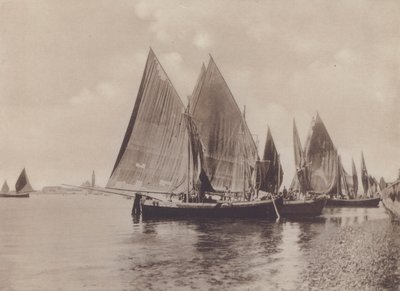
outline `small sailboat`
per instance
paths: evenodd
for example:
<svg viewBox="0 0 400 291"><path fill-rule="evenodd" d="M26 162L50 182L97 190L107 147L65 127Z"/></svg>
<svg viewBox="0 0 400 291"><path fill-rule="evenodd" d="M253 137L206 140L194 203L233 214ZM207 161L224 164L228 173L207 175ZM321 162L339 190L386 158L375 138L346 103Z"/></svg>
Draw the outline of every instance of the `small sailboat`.
<svg viewBox="0 0 400 291"><path fill-rule="evenodd" d="M130 191L135 193L134 210L140 206L143 218L174 217L277 217L274 204L279 205L283 199L251 201L253 188L252 179L258 157L256 145L244 119L226 83L212 57L206 69L204 65L188 106L186 110L179 96L152 50L150 49L141 84L127 131L110 178L106 188L115 191Z"/></svg>
<svg viewBox="0 0 400 291"><path fill-rule="evenodd" d="M0 197L11 198L27 198L31 195L29 193L34 191L31 185L27 176L25 168L24 168L19 176L15 185L15 192L10 192L8 186L7 181L5 181L2 188L0 193Z"/></svg>

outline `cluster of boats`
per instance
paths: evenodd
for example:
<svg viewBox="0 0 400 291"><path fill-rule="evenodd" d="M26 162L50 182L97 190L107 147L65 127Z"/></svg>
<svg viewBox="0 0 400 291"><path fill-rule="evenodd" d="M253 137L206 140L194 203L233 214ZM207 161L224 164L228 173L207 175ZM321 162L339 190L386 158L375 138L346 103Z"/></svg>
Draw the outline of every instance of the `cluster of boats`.
<svg viewBox="0 0 400 291"><path fill-rule="evenodd" d="M197 82L186 108L153 51L150 49L139 90L130 120L118 156L105 190L125 195L135 195L133 212L142 213L142 217L269 217L310 215L320 215L325 205L368 207L377 206L380 200L376 179L369 176L362 156L362 178L364 189L364 197L357 197L358 179L353 161L353 172L350 176L344 169L339 155L318 113L312 121L311 128L304 147L302 147L295 123L293 128L295 164L296 170L289 192L296 193L297 200L285 200L280 190L282 182L283 172L278 152L276 148L269 128L262 158L259 157L256 144L246 122L245 111L241 112L227 84L211 55L207 67L203 64Z"/></svg>
<svg viewBox="0 0 400 291"><path fill-rule="evenodd" d="M379 193L383 193L384 205L394 213L400 214L400 181L388 185L381 177L380 183L368 173L363 155L361 152L361 180L365 194L358 196L358 176L353 159L351 176L344 168L340 156L318 112L312 120L310 130L303 148L294 120L293 129L294 158L296 171L289 190L279 191L282 183L283 173L279 155L269 127L263 155L259 156L257 147L246 121L245 112L240 110L222 74L211 56L207 67L203 64L196 85L186 107L182 101L152 49L150 49L134 107L122 144L106 188L96 190L135 198L132 212L147 217L246 217L319 216L325 206L377 207L381 199ZM29 192L33 191L24 168L16 184L16 192L10 193L6 181L0 193L0 197L29 197Z"/></svg>
<svg viewBox="0 0 400 291"><path fill-rule="evenodd" d="M28 193L34 192L34 191L28 179L25 168L21 171L21 172L16 182L15 187L15 191L10 191L8 184L6 180L5 181L0 191L0 197L9 198L27 198L31 195Z"/></svg>

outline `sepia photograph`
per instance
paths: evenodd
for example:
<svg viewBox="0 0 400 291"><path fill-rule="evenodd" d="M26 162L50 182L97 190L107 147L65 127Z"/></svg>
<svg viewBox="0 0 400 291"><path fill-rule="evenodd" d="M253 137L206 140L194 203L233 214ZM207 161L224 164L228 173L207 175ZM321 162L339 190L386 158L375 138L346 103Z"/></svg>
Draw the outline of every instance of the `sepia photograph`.
<svg viewBox="0 0 400 291"><path fill-rule="evenodd" d="M400 290L400 0L328 1L219 0L0 0L0 290L215 290Z"/></svg>

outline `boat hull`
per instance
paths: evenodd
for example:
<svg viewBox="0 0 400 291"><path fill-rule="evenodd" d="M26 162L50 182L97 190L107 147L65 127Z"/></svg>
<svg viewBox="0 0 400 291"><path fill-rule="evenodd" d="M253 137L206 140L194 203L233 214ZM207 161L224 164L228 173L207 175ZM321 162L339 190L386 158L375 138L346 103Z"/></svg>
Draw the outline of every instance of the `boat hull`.
<svg viewBox="0 0 400 291"><path fill-rule="evenodd" d="M209 203L179 203L149 200L144 200L141 205L142 209L142 215L143 219L150 218L168 217L173 218L242 218L275 218L277 217L274 205L272 200L245 202L235 202L231 203L227 202ZM280 197L274 200L278 210L282 208L283 198Z"/></svg>
<svg viewBox="0 0 400 291"><path fill-rule="evenodd" d="M336 207L378 207L379 203L381 199L379 197L375 198L357 199L347 199L349 200L343 199L328 199L327 204L327 206Z"/></svg>
<svg viewBox="0 0 400 291"><path fill-rule="evenodd" d="M317 216L321 214L327 202L327 198L325 197L315 199L311 200L299 201L300 200L294 201L284 201L283 206L280 212L282 216L290 217L303 216Z"/></svg>
<svg viewBox="0 0 400 291"><path fill-rule="evenodd" d="M391 216L393 220L400 220L400 180L398 180L381 191L382 201L382 203Z"/></svg>
<svg viewBox="0 0 400 291"><path fill-rule="evenodd" d="M0 197L7 198L29 198L30 196L30 194L28 193L21 193L17 194L13 193L15 194L0 194Z"/></svg>

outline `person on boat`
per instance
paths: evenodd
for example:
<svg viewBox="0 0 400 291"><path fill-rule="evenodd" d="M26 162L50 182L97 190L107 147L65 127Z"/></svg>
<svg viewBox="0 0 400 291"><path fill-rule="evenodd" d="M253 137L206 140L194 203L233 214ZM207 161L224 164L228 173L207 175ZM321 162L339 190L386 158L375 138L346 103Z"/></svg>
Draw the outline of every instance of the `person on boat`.
<svg viewBox="0 0 400 291"><path fill-rule="evenodd" d="M288 197L288 192L285 186L284 187L282 192L283 194L283 196L286 200Z"/></svg>

